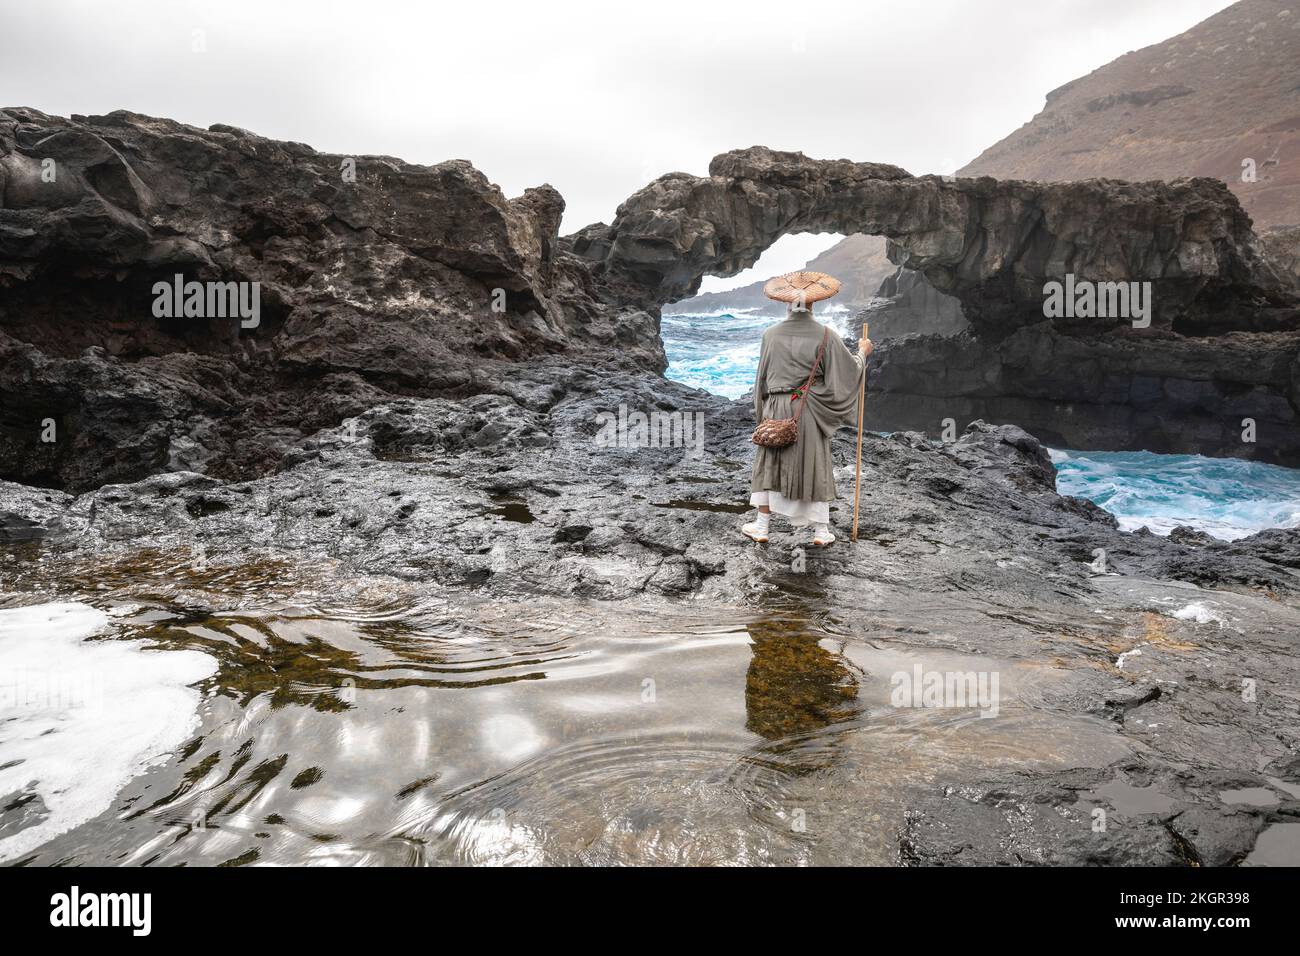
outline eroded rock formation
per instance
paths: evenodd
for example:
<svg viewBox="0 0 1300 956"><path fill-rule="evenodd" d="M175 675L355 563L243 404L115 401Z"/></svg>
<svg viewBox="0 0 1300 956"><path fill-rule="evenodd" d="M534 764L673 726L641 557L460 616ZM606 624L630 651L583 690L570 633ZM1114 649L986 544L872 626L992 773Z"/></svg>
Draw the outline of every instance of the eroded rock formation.
<svg viewBox="0 0 1300 956"><path fill-rule="evenodd" d="M705 178L672 172L622 203L614 220L559 238L562 198L546 185L509 200L464 160L420 168L387 157L338 157L219 125L207 131L128 113L64 119L12 108L0 114L0 401L0 474L29 483L77 489L183 468L234 478L273 469L296 440L396 395L467 396L494 389L519 361L550 352L586 363L622 362L659 372L666 365L658 332L659 306L694 292L704 274L732 274L750 265L781 235L798 231L862 232L889 236L891 258L960 302L971 336L899 343L880 354L873 425L937 430L943 418L1009 421L1075 447L1142 447L1300 461L1295 353L1300 346L1293 275L1262 255L1247 218L1223 183L1207 179L1132 184L1106 181L1047 184L911 176L897 167L750 148L717 156ZM1080 279L1151 282L1154 312L1149 329L1135 329L1124 318L1045 320L1043 283L1069 273ZM192 280L258 282L263 313L256 329L229 319L165 319L153 315L153 283L180 275ZM1255 418L1258 443L1242 445L1241 418Z"/></svg>
<svg viewBox="0 0 1300 956"><path fill-rule="evenodd" d="M890 257L960 303L971 334L892 343L875 361L871 425L881 429L914 428L936 433L948 417L961 425L976 418L1020 424L1047 440L1072 447L1207 453L1300 464L1300 313L1292 271L1263 255L1248 218L1223 182L1206 178L1134 184L1100 179L1056 184L909 176L895 167L811 159L754 147L716 157L707 176L666 175L629 198L611 225L590 227L568 240L576 251L597 261L597 279L648 308L693 292L702 274L732 274L752 264L766 247L786 232L869 232L890 237ZM1135 328L1130 317L1045 319L1044 284L1070 275L1095 282L1149 282L1152 296L1149 328ZM1254 420L1256 441L1243 442L1244 418Z"/></svg>
<svg viewBox="0 0 1300 956"><path fill-rule="evenodd" d="M564 200L547 185L510 200L465 160L421 168L389 157L324 155L302 144L275 142L226 125L205 130L126 112L65 119L26 109L0 111L0 475L29 483L78 489L184 467L227 476L263 472L279 460L289 442L389 397L407 394L473 394L521 358L554 352L615 351L648 368L665 367L656 312L602 304L583 265L554 249ZM245 330L236 319L155 319L152 286L180 274L187 280L259 282L261 324Z"/></svg>
<svg viewBox="0 0 1300 956"><path fill-rule="evenodd" d="M655 306L694 293L702 275L732 275L753 264L774 241L790 232L880 233L892 240L890 260L923 274L932 285L959 298L967 318L985 334L1002 335L1043 319L1043 283L1069 274L1096 281L1150 281L1154 288L1154 329L1177 327L1186 331L1222 327L1227 312L1246 327L1272 321L1270 308L1294 309L1296 301L1288 282L1260 256L1250 222L1222 181L1205 179L1130 184L1103 180L1053 184L911 176L895 166L813 158L755 147L717 156L707 178L674 173L650 183L622 204L612 225L588 227L569 241L575 251L597 261L600 280L627 296Z"/></svg>

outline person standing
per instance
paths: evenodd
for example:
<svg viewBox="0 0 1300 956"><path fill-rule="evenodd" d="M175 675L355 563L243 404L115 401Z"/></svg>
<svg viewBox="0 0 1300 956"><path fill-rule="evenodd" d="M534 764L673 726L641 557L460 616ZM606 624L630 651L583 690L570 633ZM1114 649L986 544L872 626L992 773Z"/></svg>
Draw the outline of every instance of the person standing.
<svg viewBox="0 0 1300 956"><path fill-rule="evenodd" d="M772 514L779 515L796 528L813 526L813 545L827 547L837 539L830 529L829 503L837 497L830 446L833 435L842 425L855 422L859 392L872 344L866 337L859 340L857 353L851 352L836 333L813 319L812 304L837 294L841 282L823 273L803 271L776 277L765 283L764 292L769 298L788 303L787 318L764 330L754 390L755 415L758 422L798 417L796 440L783 447L757 446L752 472L750 503L759 509L755 519L742 525L742 533L756 542L767 542Z"/></svg>

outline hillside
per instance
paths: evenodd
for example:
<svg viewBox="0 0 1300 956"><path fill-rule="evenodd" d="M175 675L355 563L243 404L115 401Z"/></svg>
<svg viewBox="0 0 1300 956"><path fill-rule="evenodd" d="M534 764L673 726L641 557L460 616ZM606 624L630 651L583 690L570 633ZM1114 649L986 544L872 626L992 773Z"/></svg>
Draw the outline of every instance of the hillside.
<svg viewBox="0 0 1300 956"><path fill-rule="evenodd" d="M1137 181L1207 175L1227 181L1254 221L1257 230L1300 223L1300 6L1283 0L1243 0L1176 37L1128 54L1047 94L1045 107L1035 117L961 169L958 175L1051 181L1104 177ZM1243 161L1254 161L1254 181L1243 182Z"/></svg>

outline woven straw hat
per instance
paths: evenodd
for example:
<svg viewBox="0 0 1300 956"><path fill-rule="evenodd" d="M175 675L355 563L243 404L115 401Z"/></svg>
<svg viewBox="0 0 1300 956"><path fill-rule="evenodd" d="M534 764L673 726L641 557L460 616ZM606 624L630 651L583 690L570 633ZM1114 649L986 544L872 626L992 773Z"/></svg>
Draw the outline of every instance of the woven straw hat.
<svg viewBox="0 0 1300 956"><path fill-rule="evenodd" d="M841 286L841 282L828 274L812 271L798 271L775 277L766 282L763 289L765 295L773 300L790 303L799 302L806 304L826 299L837 294Z"/></svg>

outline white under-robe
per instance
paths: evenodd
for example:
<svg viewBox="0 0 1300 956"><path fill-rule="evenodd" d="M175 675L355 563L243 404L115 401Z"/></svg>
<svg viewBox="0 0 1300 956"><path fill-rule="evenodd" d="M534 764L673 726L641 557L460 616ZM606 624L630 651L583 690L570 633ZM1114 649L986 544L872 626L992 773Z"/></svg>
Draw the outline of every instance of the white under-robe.
<svg viewBox="0 0 1300 956"><path fill-rule="evenodd" d="M762 491L751 493L750 504L756 506L768 506L773 514L780 515L788 520L794 527L829 524L829 501L794 500L786 497L776 491Z"/></svg>

